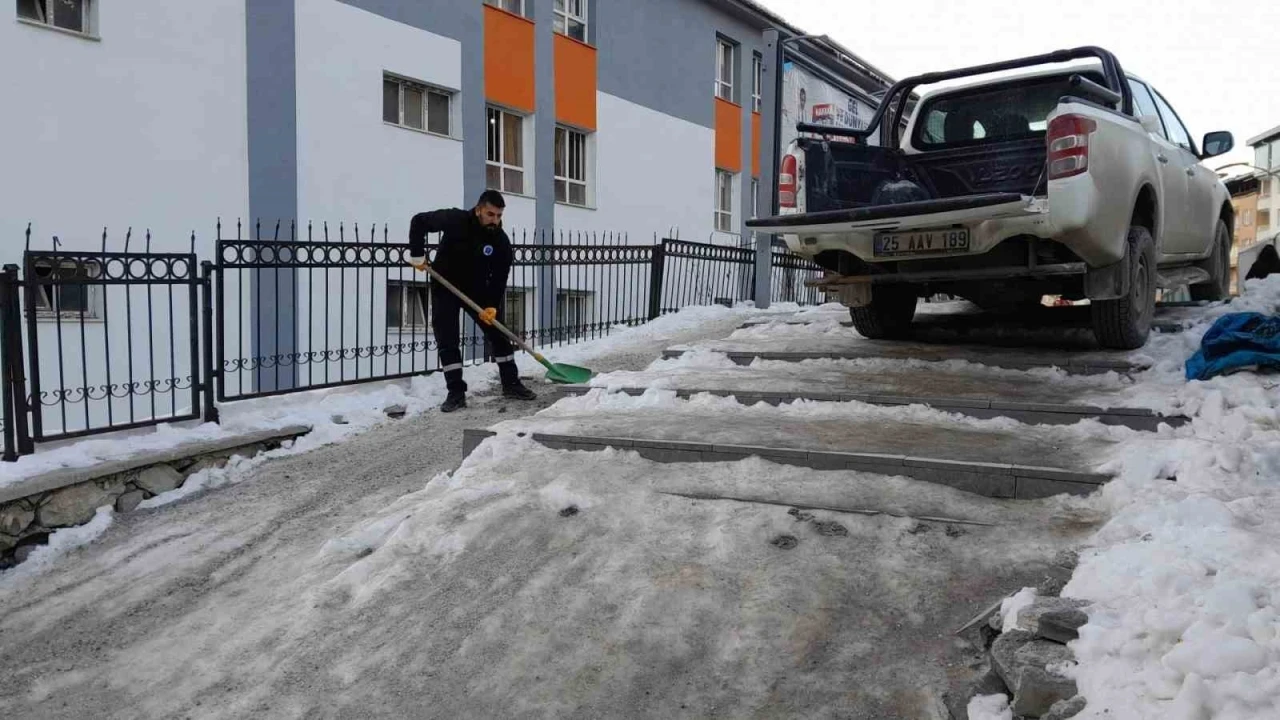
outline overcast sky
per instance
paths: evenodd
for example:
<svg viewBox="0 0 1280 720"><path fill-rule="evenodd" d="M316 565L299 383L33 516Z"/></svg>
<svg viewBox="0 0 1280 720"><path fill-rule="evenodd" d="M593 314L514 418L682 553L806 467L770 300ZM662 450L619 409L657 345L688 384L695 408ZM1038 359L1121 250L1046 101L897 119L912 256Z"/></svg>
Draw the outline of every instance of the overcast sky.
<svg viewBox="0 0 1280 720"><path fill-rule="evenodd" d="M1115 53L1126 70L1146 79L1166 96L1198 141L1209 130L1230 130L1236 137L1237 150L1224 158L1214 158L1205 163L1214 168L1233 161L1253 161L1245 140L1280 124L1280 3L1273 0L1221 0L1215 4L1207 0L1060 0L1055 2L992 0L757 0L808 33L826 34L896 79L909 75L1007 59L1081 45L1099 45Z"/></svg>

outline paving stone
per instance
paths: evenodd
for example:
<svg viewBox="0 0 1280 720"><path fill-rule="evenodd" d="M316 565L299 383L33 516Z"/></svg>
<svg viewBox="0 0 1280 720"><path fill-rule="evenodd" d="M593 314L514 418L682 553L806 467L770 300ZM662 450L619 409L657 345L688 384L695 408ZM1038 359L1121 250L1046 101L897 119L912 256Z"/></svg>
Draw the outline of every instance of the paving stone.
<svg viewBox="0 0 1280 720"><path fill-rule="evenodd" d="M921 481L944 485L975 494L995 498L1015 498L1014 477L1006 475L977 473L919 467L904 466L900 473Z"/></svg>
<svg viewBox="0 0 1280 720"><path fill-rule="evenodd" d="M1060 701L1051 706L1049 712L1041 717L1041 720L1068 720L1075 717L1084 710L1087 704L1086 699L1082 696L1078 695L1069 699Z"/></svg>
<svg viewBox="0 0 1280 720"><path fill-rule="evenodd" d="M994 475L1011 475L1012 465L1006 464L948 460L942 459L906 456L902 462L906 466Z"/></svg>
<svg viewBox="0 0 1280 720"><path fill-rule="evenodd" d="M1014 694L1012 706L1015 715L1039 717L1047 713L1054 703L1076 696L1077 690L1074 680L1048 671L1047 667L1075 661L1069 648L1061 644L1037 638L1033 633L1021 630L1000 634L992 645L990 653L994 668Z"/></svg>
<svg viewBox="0 0 1280 720"><path fill-rule="evenodd" d="M159 495L177 488L184 482L184 476L176 470L167 465L156 465L142 471L134 481L136 486L154 495ZM192 469L191 475L200 470ZM200 468L201 463L197 463L195 467Z"/></svg>
<svg viewBox="0 0 1280 720"><path fill-rule="evenodd" d="M132 512L146 497L147 493L142 490L131 490L120 496L116 501L115 508L117 512L125 513Z"/></svg>
<svg viewBox="0 0 1280 720"><path fill-rule="evenodd" d="M21 535L35 519L35 512L24 505L15 503L0 509L0 533L15 536Z"/></svg>
<svg viewBox="0 0 1280 720"><path fill-rule="evenodd" d="M1106 475L1068 470L1060 468L1037 466L1032 466L1013 464L1012 469L1013 474L1021 478L1036 478L1081 483L1105 484L1110 481L1110 477Z"/></svg>
<svg viewBox="0 0 1280 720"><path fill-rule="evenodd" d="M1089 621L1085 610L1090 604L1086 601L1074 598L1054 597L1038 597L1032 604L1020 610L1016 618L1019 629L1031 632L1044 639L1064 644L1079 638L1078 629Z"/></svg>
<svg viewBox="0 0 1280 720"><path fill-rule="evenodd" d="M99 486L95 481L57 490L40 508L37 514L39 523L46 528L68 527L82 524L92 519L98 507L112 504L121 492Z"/></svg>
<svg viewBox="0 0 1280 720"><path fill-rule="evenodd" d="M1077 495L1081 496L1090 494L1100 489L1103 485L1097 484L1072 482L1039 478L1030 478L1015 474L1015 493L1013 497L1030 500L1046 498L1062 494Z"/></svg>

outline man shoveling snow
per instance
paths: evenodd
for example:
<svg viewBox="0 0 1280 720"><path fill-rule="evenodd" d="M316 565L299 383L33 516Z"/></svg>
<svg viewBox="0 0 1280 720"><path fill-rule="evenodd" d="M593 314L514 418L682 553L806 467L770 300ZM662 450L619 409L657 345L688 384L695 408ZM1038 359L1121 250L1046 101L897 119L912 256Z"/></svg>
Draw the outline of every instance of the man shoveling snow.
<svg viewBox="0 0 1280 720"><path fill-rule="evenodd" d="M501 224L506 201L498 191L486 190L472 210L444 209L416 214L411 220L409 233L411 265L420 270L427 268L426 237L428 233L443 233L432 268L484 308L478 314L438 283L431 284L430 303L433 329L438 348L439 365L444 372L448 394L440 409L444 412L452 412L466 406L466 392L459 338L459 310L464 311L480 325L497 363L505 397L526 400L536 399L536 395L520 382L512 344L493 325L494 321L502 322L501 304L513 258L511 243Z"/></svg>

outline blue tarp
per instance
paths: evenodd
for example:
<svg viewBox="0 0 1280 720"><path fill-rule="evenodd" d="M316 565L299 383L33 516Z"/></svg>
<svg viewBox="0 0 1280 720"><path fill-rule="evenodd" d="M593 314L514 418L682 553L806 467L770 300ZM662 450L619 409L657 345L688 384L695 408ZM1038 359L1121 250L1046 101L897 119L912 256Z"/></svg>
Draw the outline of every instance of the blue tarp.
<svg viewBox="0 0 1280 720"><path fill-rule="evenodd" d="M1280 317L1264 315L1259 313L1232 313L1219 318L1203 336L1200 349L1185 363L1185 375L1188 380L1206 380L1217 375L1245 368L1255 367L1268 370L1280 370Z"/></svg>

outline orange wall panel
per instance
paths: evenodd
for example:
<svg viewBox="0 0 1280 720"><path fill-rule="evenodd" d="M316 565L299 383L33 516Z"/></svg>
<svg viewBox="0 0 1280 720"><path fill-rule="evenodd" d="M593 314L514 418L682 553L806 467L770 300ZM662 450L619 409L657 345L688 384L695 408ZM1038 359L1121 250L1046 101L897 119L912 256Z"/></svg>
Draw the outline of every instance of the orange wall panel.
<svg viewBox="0 0 1280 720"><path fill-rule="evenodd" d="M752 158L752 177L756 178L760 178L760 160L761 126L762 118L761 114L753 111L751 121L751 135Z"/></svg>
<svg viewBox="0 0 1280 720"><path fill-rule="evenodd" d="M554 78L556 119L560 122L588 130L596 130L597 66L597 49L557 33L554 37Z"/></svg>
<svg viewBox="0 0 1280 720"><path fill-rule="evenodd" d="M735 104L715 97L715 162L717 168L739 173L742 168L742 108Z"/></svg>
<svg viewBox="0 0 1280 720"><path fill-rule="evenodd" d="M534 36L535 24L531 21L485 4L484 9L484 67L486 100L515 109L531 112L535 111L535 65Z"/></svg>

